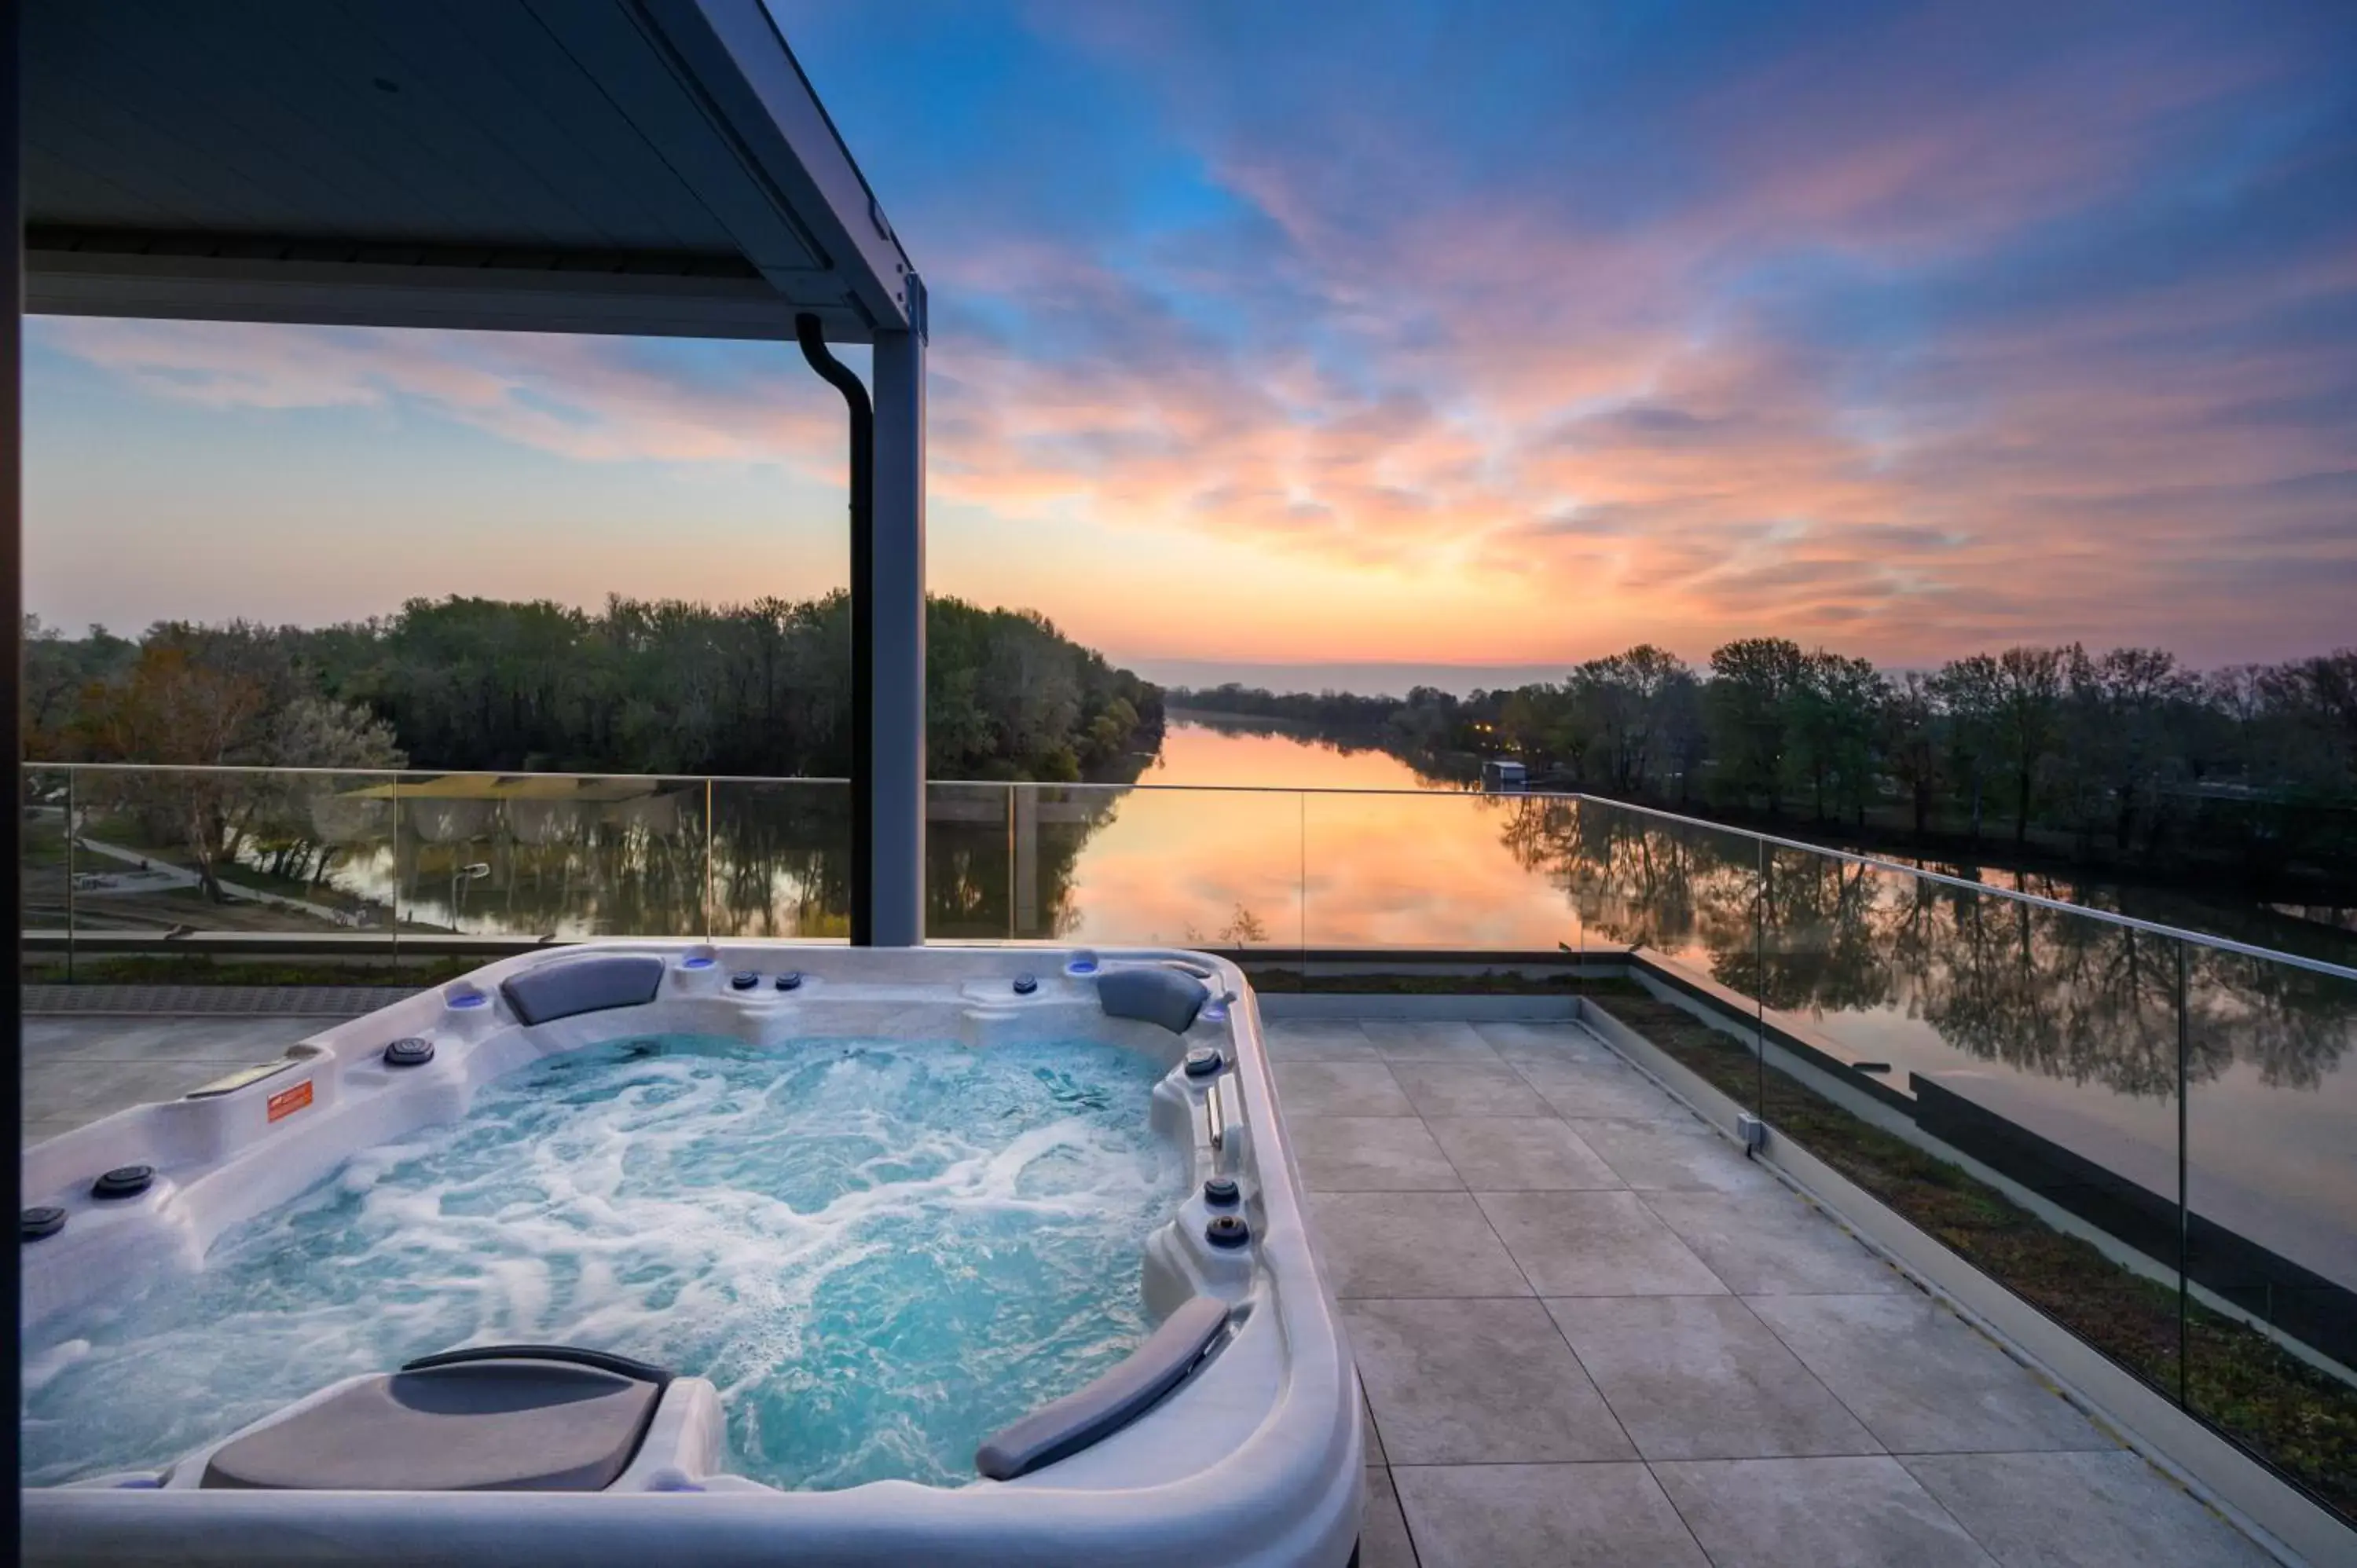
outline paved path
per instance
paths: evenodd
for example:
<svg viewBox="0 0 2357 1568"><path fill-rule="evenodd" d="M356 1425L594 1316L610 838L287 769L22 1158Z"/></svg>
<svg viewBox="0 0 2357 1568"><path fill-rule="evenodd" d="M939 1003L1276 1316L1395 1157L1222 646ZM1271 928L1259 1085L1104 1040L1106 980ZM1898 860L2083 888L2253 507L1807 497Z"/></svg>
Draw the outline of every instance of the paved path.
<svg viewBox="0 0 2357 1568"><path fill-rule="evenodd" d="M129 864L137 869L127 874L106 874L106 886L81 889L82 897L103 897L111 893L138 893L199 886L201 879L197 870L158 858L148 853L81 836L76 839L75 847ZM335 925L350 926L356 923L351 910L264 890L216 875L221 890L238 898L305 913Z"/></svg>
<svg viewBox="0 0 2357 1568"><path fill-rule="evenodd" d="M1576 1025L1273 1022L1269 1046L1323 1261L1342 1310L1372 1409L1370 1509L1364 1568L1488 1568L1595 1563L1804 1568L1840 1564L2260 1568L2273 1560L1806 1203Z"/></svg>

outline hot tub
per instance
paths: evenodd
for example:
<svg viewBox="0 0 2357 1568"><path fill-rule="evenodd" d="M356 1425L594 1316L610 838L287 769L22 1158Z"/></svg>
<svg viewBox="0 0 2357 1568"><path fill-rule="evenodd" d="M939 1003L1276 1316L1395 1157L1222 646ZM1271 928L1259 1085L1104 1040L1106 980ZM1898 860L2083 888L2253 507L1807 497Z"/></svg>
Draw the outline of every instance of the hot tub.
<svg viewBox="0 0 2357 1568"><path fill-rule="evenodd" d="M1197 953L958 949L878 952L779 944L622 941L515 957L302 1042L278 1062L169 1103L132 1109L27 1152L23 1278L28 1423L38 1412L50 1467L22 1493L29 1561L955 1563L1342 1564L1353 1557L1364 1490L1356 1378L1310 1249L1249 988L1232 965ZM762 1340L761 1294L799 1288L797 1181L823 1179L827 1214L853 1216L870 1193L952 1189L973 1204L921 1233L880 1221L856 1236L858 1265L886 1285L830 1314L778 1309L810 1343ZM283 1312L249 1346L218 1322L175 1325L206 1346L193 1386L132 1361L89 1411L41 1392L91 1357L175 1354L170 1339L138 1340L141 1315L205 1318L207 1287L227 1284L224 1311ZM694 1279L647 1281L641 1243L749 1204L787 1228ZM449 1218L450 1242L474 1276L523 1264L532 1287L472 1318L404 1273ZM640 1196L679 1159L695 1184L660 1223L596 1190L567 1205L537 1201L551 1171L605 1170ZM287 1327L333 1320L347 1363L355 1313L387 1343L434 1351L356 1371ZM551 1287L518 1213L548 1222L565 1277ZM563 1343L509 1333L554 1289ZM676 1363L642 1355L648 1310L670 1315ZM698 1339L716 1282L731 1303L720 1348ZM387 1211L411 1216L396 1245L358 1227ZM897 1361L931 1354L915 1392L889 1387ZM132 1467L75 1475L112 1443ZM934 1282L944 1301L895 1298L899 1281ZM938 1390L981 1368L983 1384L944 1405ZM140 1454L161 1432L197 1438L169 1453ZM944 1107L975 1123L952 1136L934 1129ZM923 1106L876 1105L886 1083Z"/></svg>

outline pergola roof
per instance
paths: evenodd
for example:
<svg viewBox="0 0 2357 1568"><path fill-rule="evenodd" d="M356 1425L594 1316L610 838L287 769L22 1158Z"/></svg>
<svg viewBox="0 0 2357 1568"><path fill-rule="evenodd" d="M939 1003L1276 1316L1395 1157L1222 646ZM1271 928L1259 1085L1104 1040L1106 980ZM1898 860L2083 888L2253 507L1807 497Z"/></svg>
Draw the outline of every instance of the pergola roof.
<svg viewBox="0 0 2357 1568"><path fill-rule="evenodd" d="M925 330L922 285L760 0L25 0L22 11L26 307L29 312L786 339L797 312L816 311L832 340L869 341L877 330Z"/></svg>

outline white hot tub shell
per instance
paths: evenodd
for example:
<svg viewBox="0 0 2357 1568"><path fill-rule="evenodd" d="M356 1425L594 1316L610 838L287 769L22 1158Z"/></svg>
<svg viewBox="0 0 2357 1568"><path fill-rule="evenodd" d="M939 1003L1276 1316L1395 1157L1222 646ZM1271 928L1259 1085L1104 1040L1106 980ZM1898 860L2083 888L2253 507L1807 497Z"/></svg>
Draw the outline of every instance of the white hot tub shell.
<svg viewBox="0 0 2357 1568"><path fill-rule="evenodd" d="M1203 954L1113 949L1077 961L1063 950L968 948L866 950L781 942L597 942L510 959L303 1041L266 1074L234 1087L121 1112L26 1152L25 1202L65 1210L64 1229L23 1247L23 1308L27 1330L110 1292L197 1270L221 1232L303 1194L359 1151L463 1115L479 1087L539 1058L632 1035L706 1034L786 1053L801 1039L951 1039L985 1050L996 1043L1087 1036L1149 1053L1164 1069L1149 1108L1156 1130L1193 1160L1185 1202L1148 1240L1140 1283L1148 1316L1169 1331L1214 1323L1208 1349L1155 1377L1148 1346L1095 1386L1101 1406L1127 1371L1129 1402L1153 1402L1084 1446L1012 1477L947 1487L886 1480L834 1491L784 1491L726 1472L719 1396L692 1374L669 1383L619 1473L598 1491L258 1489L204 1484L220 1450L337 1394L339 1384L156 1470L23 1492L24 1558L39 1563L777 1563L806 1564L1298 1564L1339 1568L1354 1555L1365 1486L1357 1377L1312 1251L1250 989L1234 966ZM1185 1027L1109 1014L1120 974L1200 985L1209 1004ZM632 954L653 999L601 998L565 969ZM153 1184L132 1198L91 1196L101 1173L152 1165ZM599 1003L587 1010L528 1023L533 985ZM389 1066L384 1048L402 1037L434 1043L424 1066ZM1215 1246L1207 1232L1223 1214L1242 1217L1249 1240ZM1214 1176L1235 1181L1241 1202L1213 1207L1204 1189ZM1205 1046L1219 1054L1219 1071L1190 1076L1184 1058ZM762 977L750 990L731 987L741 971Z"/></svg>

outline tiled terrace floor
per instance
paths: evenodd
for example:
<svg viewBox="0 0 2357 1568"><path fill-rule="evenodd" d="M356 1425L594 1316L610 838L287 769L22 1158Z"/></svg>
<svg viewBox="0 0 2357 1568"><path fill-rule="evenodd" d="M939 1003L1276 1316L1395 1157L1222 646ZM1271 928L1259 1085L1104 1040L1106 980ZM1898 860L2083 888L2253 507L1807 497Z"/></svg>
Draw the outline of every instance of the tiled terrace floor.
<svg viewBox="0 0 2357 1568"><path fill-rule="evenodd" d="M1584 1030L1572 1026L1275 1022L1269 1043L1328 1276L1340 1299L1372 1407L1365 1568L1517 1568L1523 1564L1712 1564L1718 1568L2003 1564L2005 1568L2257 1566L2272 1560L1727 1143ZM28 1018L24 1030L25 1141L35 1142L128 1103L174 1096L327 1026L322 1017Z"/></svg>
<svg viewBox="0 0 2357 1568"><path fill-rule="evenodd" d="M240 1067L279 1057L287 1047L338 1022L332 1017L280 1016L62 1015L27 1016L21 1034L21 1139L26 1145L41 1141L135 1103L174 1099Z"/></svg>
<svg viewBox="0 0 2357 1568"><path fill-rule="evenodd" d="M1711 1564L1717 1568L1821 1568L1824 1565L2260 1565L2273 1560L1715 1133L1586 1031L1571 1025L1276 1022L1268 1030L1279 1088L1325 1264L1350 1333L1372 1411L1366 1568L1516 1568L1523 1564Z"/></svg>

